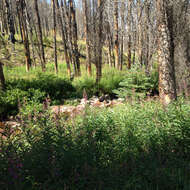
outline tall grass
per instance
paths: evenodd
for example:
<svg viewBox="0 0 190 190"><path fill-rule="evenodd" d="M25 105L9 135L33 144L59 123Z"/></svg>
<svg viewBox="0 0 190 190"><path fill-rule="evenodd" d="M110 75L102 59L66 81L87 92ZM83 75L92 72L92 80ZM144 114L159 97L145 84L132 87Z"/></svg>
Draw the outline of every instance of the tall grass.
<svg viewBox="0 0 190 190"><path fill-rule="evenodd" d="M61 189L100 189L147 190L171 190L175 189L182 190L188 190L190 187L190 178L189 174L190 166L190 116L190 103L181 101L169 106L167 110L163 109L159 103L153 102L149 102L132 105L128 104L112 109L91 110L87 109L84 116L68 122L64 121L63 117L58 116L54 117L47 111L41 111L36 114L28 116L23 109L21 129L22 132L12 136L1 144L0 161L0 179L1 189Z"/></svg>

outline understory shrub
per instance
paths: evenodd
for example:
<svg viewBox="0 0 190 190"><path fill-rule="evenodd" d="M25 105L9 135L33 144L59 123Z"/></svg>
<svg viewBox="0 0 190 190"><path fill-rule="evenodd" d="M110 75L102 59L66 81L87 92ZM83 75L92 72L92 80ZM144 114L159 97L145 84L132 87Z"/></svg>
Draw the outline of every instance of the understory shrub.
<svg viewBox="0 0 190 190"><path fill-rule="evenodd" d="M146 71L138 71L134 70L136 71L128 72L128 73L123 81L119 83L120 88L116 89L112 91L117 94L119 98L120 97L123 98L135 96L137 98L144 98L149 94L153 96L156 94L158 94L158 72L157 70L153 70L148 76L145 72Z"/></svg>
<svg viewBox="0 0 190 190"><path fill-rule="evenodd" d="M149 102L132 105L128 104L110 109L93 109L87 108L83 115L71 120L67 121L60 115L52 115L46 108L29 118L26 113L21 115L21 119L20 133L11 136L6 140L2 141L0 155L0 181L1 189L49 189L100 189L147 190L166 190L181 189L188 190L190 186L190 153L190 103L182 100L171 105L165 110L160 104L155 102Z"/></svg>
<svg viewBox="0 0 190 190"><path fill-rule="evenodd" d="M31 80L23 79L16 79L8 80L6 84L7 87L5 92L0 92L1 93L0 100L0 118L4 117L5 116L18 113L19 104L21 104L22 105L25 101L30 102L41 103L45 100L46 96L50 98L52 104L60 104L64 102L64 99L73 97L73 93L75 90L71 83L68 79L62 79L57 77L53 75L42 74L38 74L36 78Z"/></svg>

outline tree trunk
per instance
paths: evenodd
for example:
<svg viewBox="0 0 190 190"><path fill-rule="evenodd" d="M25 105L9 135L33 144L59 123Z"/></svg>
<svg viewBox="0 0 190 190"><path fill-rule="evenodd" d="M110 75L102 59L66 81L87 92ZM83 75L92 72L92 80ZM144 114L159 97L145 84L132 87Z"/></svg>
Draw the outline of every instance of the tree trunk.
<svg viewBox="0 0 190 190"><path fill-rule="evenodd" d="M141 9L142 3L141 5L141 0L137 0L137 9L138 25L138 29L137 33L138 41L137 46L138 44L138 52L137 50L138 55L138 59L140 63L141 67L143 64L143 49L142 45L143 47L142 40L142 32L143 34L142 28L142 24L141 19L142 21L141 17L142 17L141 13Z"/></svg>
<svg viewBox="0 0 190 190"><path fill-rule="evenodd" d="M67 66L67 72L69 77L71 77L71 71L69 57L68 53L68 49L66 41L67 32L65 26L64 27L63 22L61 16L61 11L58 0L54 1L56 2L56 6L57 12L58 21L60 28L62 40L64 49L64 53L65 59ZM65 19L64 14L62 14L63 18L64 19ZM63 7L63 3L62 1L62 5Z"/></svg>
<svg viewBox="0 0 190 190"><path fill-rule="evenodd" d="M29 45L28 35L28 31L26 21L26 13L25 11L26 7L25 0L19 0L21 1L17 1L17 5L20 16L21 24L22 33L23 37L24 47L25 51L26 67L26 71L28 72L31 66L30 50Z"/></svg>
<svg viewBox="0 0 190 190"><path fill-rule="evenodd" d="M0 90L4 90L5 88L5 79L3 71L3 65L0 61Z"/></svg>
<svg viewBox="0 0 190 190"><path fill-rule="evenodd" d="M169 7L168 6L168 0L157 0L157 4L158 22L159 40L158 38L159 47L158 52L159 72L159 91L160 99L163 105L167 105L172 101L177 99L176 90L175 76L174 61L174 50L173 39L173 35L172 30L173 32L172 22L171 18L173 17L172 12L168 12Z"/></svg>
<svg viewBox="0 0 190 190"><path fill-rule="evenodd" d="M149 53L149 40L150 42L149 38L150 34L149 33L149 27L150 11L150 1L147 1L145 5L145 14L146 12L145 16L146 14L145 19L145 38L146 46L145 50L146 48L145 63L145 70L147 75L149 75L150 74L149 69L150 54Z"/></svg>
<svg viewBox="0 0 190 190"><path fill-rule="evenodd" d="M88 70L88 74L91 76L92 73L91 68L91 53L90 48L89 33L89 24L88 17L89 17L87 4L87 0L83 0L83 4L84 18L85 33L86 37L86 58L87 56L86 65Z"/></svg>
<svg viewBox="0 0 190 190"><path fill-rule="evenodd" d="M52 0L53 15L53 32L54 36L53 34L54 42L54 59L55 69L55 73L58 74L58 70L57 55L57 48L56 33L56 13L55 4L55 0Z"/></svg>
<svg viewBox="0 0 190 190"><path fill-rule="evenodd" d="M41 22L39 12L38 5L38 1L36 0L34 0L34 7L37 20L37 33L38 33L37 35L39 43L40 50L41 56L41 61L42 71L45 72L46 68L45 64L46 66L45 55L44 50L43 39L42 35Z"/></svg>
<svg viewBox="0 0 190 190"><path fill-rule="evenodd" d="M72 28L72 34L73 42L74 52L76 67L77 73L76 71L76 76L80 76L81 74L80 66L80 62L78 48L78 41L77 43L78 39L77 30L76 15L75 11L74 6L73 0L70 0L69 2L71 14Z"/></svg>
<svg viewBox="0 0 190 190"><path fill-rule="evenodd" d="M9 40L12 41L10 42L14 44L16 40L15 37L15 32L14 23L12 11L11 6L11 2L9 0L5 0L5 4L7 13L8 25L10 34L9 35Z"/></svg>
<svg viewBox="0 0 190 190"><path fill-rule="evenodd" d="M114 5L114 22L115 38L115 62L116 68L120 69L119 68L119 35L118 20L118 2L119 1L115 0Z"/></svg>
<svg viewBox="0 0 190 190"><path fill-rule="evenodd" d="M128 22L127 20L128 28L128 66L127 64L128 69L131 69L131 22L132 12L131 14L132 8L132 1L130 0L128 0Z"/></svg>
<svg viewBox="0 0 190 190"><path fill-rule="evenodd" d="M102 24L103 20L103 4L104 0L98 0L98 23L97 30L98 38L97 47L98 49L97 53L99 53L95 56L97 56L96 71L96 84L99 84L100 81L102 76L102 46L103 48L102 41L102 36L103 22Z"/></svg>

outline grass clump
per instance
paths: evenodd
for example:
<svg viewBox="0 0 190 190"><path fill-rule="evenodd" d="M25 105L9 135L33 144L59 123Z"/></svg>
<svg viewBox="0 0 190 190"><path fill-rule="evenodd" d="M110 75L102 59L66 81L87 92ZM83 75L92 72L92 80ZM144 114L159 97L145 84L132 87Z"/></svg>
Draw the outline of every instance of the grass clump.
<svg viewBox="0 0 190 190"><path fill-rule="evenodd" d="M113 109L87 110L83 117L67 122L60 116L53 117L48 111L41 111L33 115L32 119L26 115L22 114L22 133L18 133L15 137L4 142L1 147L0 158L0 183L2 188L15 189L94 189L122 189L127 190L135 189L139 190L143 189L147 190L156 189L165 190L172 189L188 189L190 184L189 167L190 158L189 154L190 148L190 103L181 101L169 106L165 111L160 104L155 102L149 102L140 104L120 106ZM16 180L9 181L14 177Z"/></svg>

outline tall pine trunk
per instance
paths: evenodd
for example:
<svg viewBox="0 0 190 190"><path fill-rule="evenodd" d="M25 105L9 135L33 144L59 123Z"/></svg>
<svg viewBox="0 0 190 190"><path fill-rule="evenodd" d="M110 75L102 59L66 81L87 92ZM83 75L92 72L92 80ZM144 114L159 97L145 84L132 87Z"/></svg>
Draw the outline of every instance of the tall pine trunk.
<svg viewBox="0 0 190 190"><path fill-rule="evenodd" d="M172 101L177 99L176 88L175 78L174 59L174 55L173 34L173 30L172 21L173 23L172 16L173 18L172 12L172 8L168 6L169 2L168 0L157 0L157 4L158 22L159 42L158 40L159 46L158 52L159 72L159 91L160 99L163 105L167 105Z"/></svg>
<svg viewBox="0 0 190 190"><path fill-rule="evenodd" d="M114 22L115 38L115 62L116 68L120 69L119 68L119 34L118 19L118 0L115 0L114 5Z"/></svg>
<svg viewBox="0 0 190 190"><path fill-rule="evenodd" d="M55 0L52 0L52 4L53 14L53 31L54 45L54 59L55 69L55 73L58 74L58 70L57 55L57 48L56 33L56 13L55 4Z"/></svg>
<svg viewBox="0 0 190 190"><path fill-rule="evenodd" d="M27 19L26 16L26 7L25 0L19 0L21 1L17 1L17 5L20 16L20 19L21 23L20 21L22 31L24 46L25 53L26 67L26 68L27 73L30 69L31 65L30 50L29 46L28 31L26 20Z"/></svg>
<svg viewBox="0 0 190 190"><path fill-rule="evenodd" d="M86 34L86 55L87 59L86 61L86 65L88 72L89 76L90 75L92 74L91 65L91 53L90 48L89 33L89 21L88 17L89 17L87 4L87 0L83 0L83 4L84 18L85 36Z"/></svg>
<svg viewBox="0 0 190 190"><path fill-rule="evenodd" d="M5 79L3 71L3 65L0 61L0 90L4 90L5 88Z"/></svg>
<svg viewBox="0 0 190 190"><path fill-rule="evenodd" d="M98 36L97 41L98 39L97 46L98 50L97 51L98 54L95 56L97 56L96 65L96 84L99 84L100 81L102 76L102 46L103 48L102 41L102 36L103 22L102 24L103 18L103 4L104 0L98 0L98 21L97 32Z"/></svg>
<svg viewBox="0 0 190 190"><path fill-rule="evenodd" d="M80 64L79 54L78 47L78 40L77 27L76 18L76 14L74 6L74 4L73 0L70 0L69 2L70 6L72 27L72 37L73 41L74 55L76 66L76 72L77 70L76 74L75 72L76 76L80 76L81 75Z"/></svg>
<svg viewBox="0 0 190 190"><path fill-rule="evenodd" d="M43 39L42 33L41 22L39 13L38 4L38 0L34 0L34 7L36 16L37 30L37 35L39 43L39 48L41 56L41 61L42 71L45 72L46 68L46 63L44 50Z"/></svg>
<svg viewBox="0 0 190 190"><path fill-rule="evenodd" d="M68 53L68 49L66 40L67 34L66 27L63 25L62 16L64 20L65 18L64 14L60 14L62 13L63 9L63 7L62 7L62 11L61 10L58 0L55 0L55 2L57 13L58 23L60 28L62 40L64 51L64 55L67 67L67 72L69 77L71 78L71 71L69 57ZM63 6L63 2L62 1L62 5Z"/></svg>
<svg viewBox="0 0 190 190"><path fill-rule="evenodd" d="M130 0L128 0L128 19L127 23L128 27L128 64L127 65L128 69L131 69L131 22L132 18L131 20L132 14L132 1Z"/></svg>

